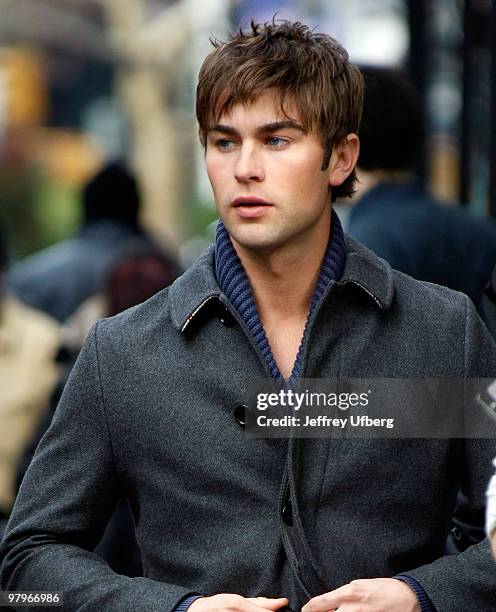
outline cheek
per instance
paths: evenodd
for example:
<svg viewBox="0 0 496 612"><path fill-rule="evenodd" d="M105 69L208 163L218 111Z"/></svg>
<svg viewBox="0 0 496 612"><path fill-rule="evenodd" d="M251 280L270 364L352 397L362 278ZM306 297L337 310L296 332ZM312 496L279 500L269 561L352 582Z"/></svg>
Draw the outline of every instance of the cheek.
<svg viewBox="0 0 496 612"><path fill-rule="evenodd" d="M206 171L212 187L215 190L222 186L225 181L226 170L225 166L220 159L210 159L206 158Z"/></svg>
<svg viewBox="0 0 496 612"><path fill-rule="evenodd" d="M325 193L328 189L328 175L313 164L295 164L286 169L285 175L283 179L286 185L291 185L294 192L302 192L306 194L311 193Z"/></svg>
<svg viewBox="0 0 496 612"><path fill-rule="evenodd" d="M319 149L310 151L305 150L299 151L292 156L287 158L286 162L281 169L291 182L308 185L313 185L314 190L316 185L321 185L328 182L328 172L322 170L323 152Z"/></svg>

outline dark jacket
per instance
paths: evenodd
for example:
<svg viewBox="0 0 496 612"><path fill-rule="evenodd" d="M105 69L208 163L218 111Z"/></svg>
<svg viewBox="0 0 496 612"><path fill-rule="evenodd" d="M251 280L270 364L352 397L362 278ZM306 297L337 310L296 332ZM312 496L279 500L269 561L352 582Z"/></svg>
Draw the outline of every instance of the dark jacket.
<svg viewBox="0 0 496 612"><path fill-rule="evenodd" d="M496 264L496 223L492 220L478 217L463 208L439 204L421 188L419 183L413 182L401 184L383 182L379 184L364 195L351 210L348 232L395 268L418 279L442 285L466 293L477 306L492 269Z"/></svg>
<svg viewBox="0 0 496 612"><path fill-rule="evenodd" d="M21 487L3 546L0 587L5 590L62 590L67 610L122 612L171 610L186 594L232 592L244 595L289 596L294 611L304 603L280 536L294 529L282 521L281 483L288 461L288 440L246 437L238 407L249 402L248 389L255 377L270 377L267 366L241 319L221 293L214 275L212 248L174 284L144 304L98 324L93 328L63 395L51 427L41 443ZM440 612L462 610L490 611L496 608L496 573L486 541L457 556L442 557L450 505L459 481L481 519L487 485L496 448L494 440L419 439L403 440L349 440L298 439L296 455L291 451L294 526L301 525L308 546L329 591L355 578L389 576L405 572L419 582ZM301 375L307 378L366 377L495 377L496 348L466 296L392 271L388 264L349 238L343 279L329 285L310 318ZM116 575L92 552L121 493L129 499L142 552L145 578L131 579ZM308 586L315 583L306 562L301 562L299 579Z"/></svg>

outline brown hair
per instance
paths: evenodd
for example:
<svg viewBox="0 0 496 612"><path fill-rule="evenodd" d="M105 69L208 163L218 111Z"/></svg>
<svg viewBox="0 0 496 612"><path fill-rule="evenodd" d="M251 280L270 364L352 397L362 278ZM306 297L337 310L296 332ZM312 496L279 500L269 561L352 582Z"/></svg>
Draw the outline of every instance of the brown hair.
<svg viewBox="0 0 496 612"><path fill-rule="evenodd" d="M215 49L207 56L200 70L196 95L196 108L201 144L206 147L206 136L210 127L217 122L222 114L229 111L235 104L252 102L267 89L274 88L280 95L280 108L285 115L288 101L298 108L305 130L318 134L325 150L322 170L327 168L333 146L349 134L358 132L363 104L363 79L359 69L349 62L347 51L334 39L324 33L315 33L302 23L285 21L273 22L256 25L252 20L250 29L246 31L240 30L230 36L227 42L211 40ZM354 170L343 184L333 188L332 199L352 196L356 179Z"/></svg>

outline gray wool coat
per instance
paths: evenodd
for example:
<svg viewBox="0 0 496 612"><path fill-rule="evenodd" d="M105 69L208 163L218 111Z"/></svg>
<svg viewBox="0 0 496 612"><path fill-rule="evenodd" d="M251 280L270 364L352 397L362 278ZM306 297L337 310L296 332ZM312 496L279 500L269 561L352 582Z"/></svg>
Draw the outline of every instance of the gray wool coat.
<svg viewBox="0 0 496 612"><path fill-rule="evenodd" d="M496 565L490 558L487 540L456 556L442 556L453 492L460 483L481 522L485 491L496 446L494 440L425 439L401 440L301 439L289 445L286 439L257 439L248 437L239 422L237 407L246 404L250 379L269 376L268 368L238 314L227 301L215 280L212 247L173 285L138 307L99 323L92 329L60 402L52 426L42 440L20 490L1 551L1 589L63 591L65 609L103 612L168 611L187 594L233 592L244 595L289 596L291 608L297 610L308 597L359 578L386 577L405 572L419 582L440 612L496 610ZM342 280L329 286L311 316L301 372L307 378L366 377L496 377L496 348L466 296L398 273L354 240L347 238L347 260ZM114 574L93 551L120 496L128 497L142 553L145 577L132 579ZM281 484L290 464L293 527L282 520ZM293 568L287 558L294 553Z"/></svg>

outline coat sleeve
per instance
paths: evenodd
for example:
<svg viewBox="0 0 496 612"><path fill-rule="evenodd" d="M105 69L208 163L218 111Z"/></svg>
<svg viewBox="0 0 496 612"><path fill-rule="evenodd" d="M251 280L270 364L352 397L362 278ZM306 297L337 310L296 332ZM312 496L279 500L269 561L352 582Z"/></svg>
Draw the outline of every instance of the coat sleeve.
<svg viewBox="0 0 496 612"><path fill-rule="evenodd" d="M432 563L404 573L416 580L423 588L439 612L446 612L460 609L487 612L496 610L496 563L491 557L489 543L486 537L481 543L471 546L461 554L444 556ZM460 474L460 488L470 504L473 518L477 516L482 530L484 526L485 493L492 471L492 460L496 453L496 419L487 422L493 433L486 432L485 438L467 438L463 441ZM486 328L478 316L470 300L466 298L465 351L465 375L467 379L496 379L496 347Z"/></svg>
<svg viewBox="0 0 496 612"><path fill-rule="evenodd" d="M115 574L105 562L93 552L101 537L118 499L122 494L115 465L100 381L96 342L97 324L91 331L65 389L51 426L41 441L21 486L0 551L0 589L7 591L60 591L63 596L63 610L115 612L160 611L172 610L191 591L182 587L145 578L130 578Z"/></svg>

